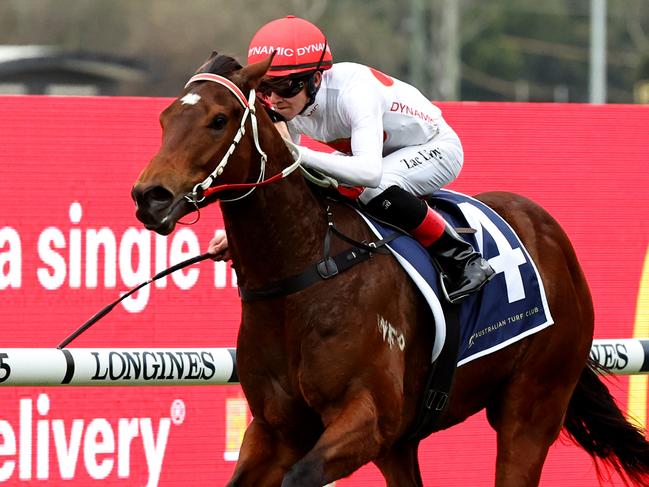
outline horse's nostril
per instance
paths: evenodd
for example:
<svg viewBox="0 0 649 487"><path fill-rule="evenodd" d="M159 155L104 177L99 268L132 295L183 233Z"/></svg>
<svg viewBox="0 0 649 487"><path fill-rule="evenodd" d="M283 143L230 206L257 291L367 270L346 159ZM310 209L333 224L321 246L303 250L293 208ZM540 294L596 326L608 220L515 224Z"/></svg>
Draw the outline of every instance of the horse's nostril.
<svg viewBox="0 0 649 487"><path fill-rule="evenodd" d="M173 200L173 194L162 186L156 186L146 190L143 195L146 201L148 201L151 206L158 207L165 207L169 205Z"/></svg>
<svg viewBox="0 0 649 487"><path fill-rule="evenodd" d="M154 186L147 188L143 188L138 185L136 185L131 192L132 197L139 209L140 208L161 209L167 208L172 203L174 198L173 193L162 186Z"/></svg>

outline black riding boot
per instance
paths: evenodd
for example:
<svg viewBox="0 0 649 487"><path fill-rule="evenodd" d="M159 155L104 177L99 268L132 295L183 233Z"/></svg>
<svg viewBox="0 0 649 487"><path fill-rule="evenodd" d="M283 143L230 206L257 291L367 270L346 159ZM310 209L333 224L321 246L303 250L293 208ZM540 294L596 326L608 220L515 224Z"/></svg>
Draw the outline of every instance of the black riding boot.
<svg viewBox="0 0 649 487"><path fill-rule="evenodd" d="M471 294L481 289L494 275L494 270L479 252L475 251L471 244L462 239L450 225L446 224L444 232L437 241L426 249L437 263L443 274L442 280L448 300L452 303L456 303Z"/></svg>

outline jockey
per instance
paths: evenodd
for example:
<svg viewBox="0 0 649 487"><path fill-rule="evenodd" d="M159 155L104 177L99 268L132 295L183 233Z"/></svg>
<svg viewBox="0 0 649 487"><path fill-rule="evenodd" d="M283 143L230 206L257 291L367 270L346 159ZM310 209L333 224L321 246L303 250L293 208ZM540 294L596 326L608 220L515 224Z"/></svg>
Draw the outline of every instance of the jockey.
<svg viewBox="0 0 649 487"><path fill-rule="evenodd" d="M458 136L442 117L441 110L433 104L416 88L364 65L347 62L334 64L327 40L318 27L300 17L289 16L272 21L260 28L251 41L248 53L248 64L264 60L275 53L268 72L258 89L265 100L285 121L276 124L281 134L298 144L300 135L304 134L335 149L335 153L325 153L301 147L303 164L338 180L342 195L359 200L369 213L384 221L404 229L426 248L445 276L442 280L449 301L456 302L482 288L494 274L494 270L470 244L463 240L441 215L427 205L424 199L458 177L463 161L463 150ZM217 254L228 247L222 235L210 243L211 250Z"/></svg>

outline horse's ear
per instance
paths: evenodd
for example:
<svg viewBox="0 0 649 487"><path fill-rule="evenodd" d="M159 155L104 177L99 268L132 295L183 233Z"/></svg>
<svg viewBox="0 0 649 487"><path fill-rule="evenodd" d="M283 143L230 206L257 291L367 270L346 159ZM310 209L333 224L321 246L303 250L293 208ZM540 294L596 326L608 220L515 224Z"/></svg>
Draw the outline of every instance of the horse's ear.
<svg viewBox="0 0 649 487"><path fill-rule="evenodd" d="M259 62L247 65L237 73L241 84L248 89L258 88L259 83L270 67L275 53L274 51L268 58Z"/></svg>
<svg viewBox="0 0 649 487"><path fill-rule="evenodd" d="M195 74L203 73L204 72L208 70L208 66L210 66L213 60L218 56L218 52L214 50L213 50L209 57L205 60L203 64L196 70Z"/></svg>

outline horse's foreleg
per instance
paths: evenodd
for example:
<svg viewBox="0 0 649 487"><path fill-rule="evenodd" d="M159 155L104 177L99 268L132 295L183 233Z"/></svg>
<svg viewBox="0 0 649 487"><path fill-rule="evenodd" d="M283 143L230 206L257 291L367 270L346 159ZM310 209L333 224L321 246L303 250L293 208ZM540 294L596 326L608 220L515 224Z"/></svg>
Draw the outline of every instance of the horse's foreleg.
<svg viewBox="0 0 649 487"><path fill-rule="evenodd" d="M402 443L398 443L391 447L389 451L374 462L380 470L386 481L388 487L421 487L423 486L418 459L418 451L419 441L413 441Z"/></svg>
<svg viewBox="0 0 649 487"><path fill-rule="evenodd" d="M377 408L371 395L367 390L363 390L344 404L333 416L330 421L325 421L325 430L313 448L288 471L281 485L283 487L320 487L348 475L375 458L379 454L383 441L378 425Z"/></svg>
<svg viewBox="0 0 649 487"><path fill-rule="evenodd" d="M278 442L272 431L263 423L253 418L245 433L234 473L227 487L279 487L287 470L300 456L286 445Z"/></svg>

